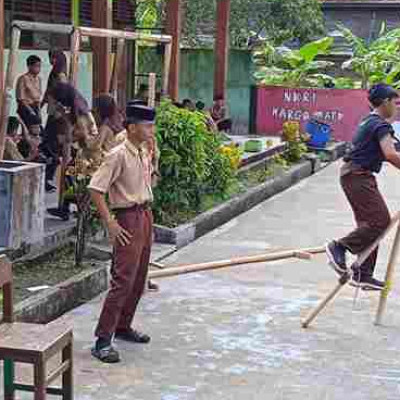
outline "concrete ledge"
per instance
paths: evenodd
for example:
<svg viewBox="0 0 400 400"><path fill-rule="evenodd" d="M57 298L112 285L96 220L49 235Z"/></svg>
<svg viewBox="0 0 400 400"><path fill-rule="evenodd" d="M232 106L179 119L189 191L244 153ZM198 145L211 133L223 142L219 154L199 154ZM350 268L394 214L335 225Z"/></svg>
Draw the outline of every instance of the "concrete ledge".
<svg viewBox="0 0 400 400"><path fill-rule="evenodd" d="M45 235L40 241L33 244L25 244L18 249L14 249L0 248L0 254L6 254L11 261L22 261L35 258L51 252L60 247L61 247L69 242L71 236L74 232L76 224L76 220L65 222L52 219L45 219Z"/></svg>
<svg viewBox="0 0 400 400"><path fill-rule="evenodd" d="M163 243L173 244L180 248L227 222L231 219L248 210L269 198L279 193L312 174L314 169L312 160L305 160L295 165L291 169L280 175L256 187L241 195L235 197L227 202L216 207L200 215L189 223L173 228L169 228L158 225L155 226L155 233L156 241Z"/></svg>
<svg viewBox="0 0 400 400"><path fill-rule="evenodd" d="M38 295L30 297L18 304L15 309L15 315L18 321L34 323L47 323L59 317L70 310L94 298L104 291L108 289L108 263L101 263L98 268L85 271L68 280L61 283L55 287L44 291Z"/></svg>

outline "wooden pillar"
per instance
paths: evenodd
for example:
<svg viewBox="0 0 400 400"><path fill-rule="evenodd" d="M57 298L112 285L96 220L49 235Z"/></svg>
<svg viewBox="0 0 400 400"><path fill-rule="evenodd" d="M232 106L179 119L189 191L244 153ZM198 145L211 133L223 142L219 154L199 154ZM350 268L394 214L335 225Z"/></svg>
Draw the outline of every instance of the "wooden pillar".
<svg viewBox="0 0 400 400"><path fill-rule="evenodd" d="M172 44L171 61L169 74L168 93L170 97L173 101L179 101L179 84L180 62L180 48L181 26L181 0L168 0L167 6L166 33L172 36Z"/></svg>
<svg viewBox="0 0 400 400"><path fill-rule="evenodd" d="M5 30L4 11L4 0L0 0L0 110L1 108L1 103L3 98L4 80L4 34Z"/></svg>
<svg viewBox="0 0 400 400"><path fill-rule="evenodd" d="M217 5L216 26L217 24L215 43L215 49L214 86L214 98L222 97L225 100L226 94L227 73L229 54L229 31L230 9L230 0L217 0Z"/></svg>
<svg viewBox="0 0 400 400"><path fill-rule="evenodd" d="M111 59L112 43L110 38L92 38L93 60L93 96L96 97L101 93L105 92L109 92L110 79L111 75ZM97 0L92 2L92 23L93 27L108 29L112 29L112 8L113 2L110 0Z"/></svg>

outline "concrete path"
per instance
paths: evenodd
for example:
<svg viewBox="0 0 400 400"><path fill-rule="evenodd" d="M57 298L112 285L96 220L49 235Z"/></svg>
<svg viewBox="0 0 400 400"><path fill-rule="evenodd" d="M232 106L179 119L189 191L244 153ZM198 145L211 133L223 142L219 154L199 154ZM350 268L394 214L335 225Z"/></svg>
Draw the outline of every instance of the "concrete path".
<svg viewBox="0 0 400 400"><path fill-rule="evenodd" d="M289 260L265 264L250 265L160 280L162 292L148 295L143 299L136 325L152 335L152 345L144 346L116 342L124 361L116 366L101 365L90 357L89 352L92 342L92 332L99 313L102 297L71 312L64 317L73 322L75 331L75 355L76 399L81 400L265 400L371 400L394 400L400 398L400 313L398 306L400 298L400 279L390 298L384 327L374 327L373 321L378 299L377 294L361 292L356 308L352 308L354 290L346 288L326 312L320 316L309 330L300 329L300 320L336 282L334 273L327 266L323 255L311 261ZM171 256L167 261L174 264L208 261L290 247L320 246L326 239L345 234L352 226L352 216L338 184L338 163L241 216ZM389 167L380 179L382 190L387 194L392 212L400 205L400 174ZM377 276L383 276L389 246L386 242L380 254Z"/></svg>

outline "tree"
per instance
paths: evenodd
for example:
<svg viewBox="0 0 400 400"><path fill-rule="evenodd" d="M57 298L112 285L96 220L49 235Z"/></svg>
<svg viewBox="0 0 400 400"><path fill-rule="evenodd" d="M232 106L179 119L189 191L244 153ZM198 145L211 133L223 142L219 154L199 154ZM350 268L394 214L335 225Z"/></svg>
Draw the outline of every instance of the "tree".
<svg viewBox="0 0 400 400"><path fill-rule="evenodd" d="M383 82L399 88L400 84L400 29L387 30L385 24L382 24L381 30L377 39L368 44L365 40L354 35L351 30L341 25L338 27L341 34L345 40L349 43L352 48L352 54L351 58L343 63L342 68L351 70L361 77L362 88L366 89L373 84Z"/></svg>
<svg viewBox="0 0 400 400"><path fill-rule="evenodd" d="M333 38L328 37L305 44L298 50L293 50L286 47L274 47L268 41L259 49L254 52L254 62L256 67L255 78L258 83L266 85L279 85L291 87L317 87L322 86L326 81L330 81L332 78L322 73L327 68L333 65L334 63L315 59L320 55L328 54L333 43Z"/></svg>
<svg viewBox="0 0 400 400"><path fill-rule="evenodd" d="M324 30L323 14L320 0L231 0L231 11L230 30L232 47L247 47L249 38L253 36L261 35L265 37L275 45L281 44L287 40L296 39L302 44L323 34ZM213 34L215 23L216 0L183 0L186 11L186 21L184 25L184 36L190 45L199 44L202 33Z"/></svg>

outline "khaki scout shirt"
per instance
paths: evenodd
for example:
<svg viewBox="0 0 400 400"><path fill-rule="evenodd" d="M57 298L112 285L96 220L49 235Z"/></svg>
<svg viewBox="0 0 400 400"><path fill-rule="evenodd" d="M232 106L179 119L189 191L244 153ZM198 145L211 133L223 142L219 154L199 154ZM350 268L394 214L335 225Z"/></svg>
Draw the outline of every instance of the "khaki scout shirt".
<svg viewBox="0 0 400 400"><path fill-rule="evenodd" d="M16 95L17 101L25 105L33 106L40 104L42 95L41 83L41 79L39 75L34 75L28 72L18 78L16 89Z"/></svg>
<svg viewBox="0 0 400 400"><path fill-rule="evenodd" d="M89 185L89 189L95 190L101 193L109 193L109 200L112 209L122 209L131 207L135 205L140 205L148 202L152 202L153 198L151 183L152 166L150 156L145 145L139 149L132 144L128 139L124 143L116 147L106 156L105 160L99 169L94 174Z"/></svg>

